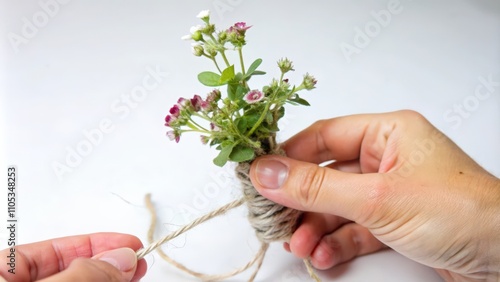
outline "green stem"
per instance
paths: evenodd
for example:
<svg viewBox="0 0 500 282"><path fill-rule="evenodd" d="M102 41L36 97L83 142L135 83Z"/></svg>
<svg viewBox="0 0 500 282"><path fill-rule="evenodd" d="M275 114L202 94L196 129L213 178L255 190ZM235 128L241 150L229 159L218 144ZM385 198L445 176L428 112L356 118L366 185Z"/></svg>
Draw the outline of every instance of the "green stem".
<svg viewBox="0 0 500 282"><path fill-rule="evenodd" d="M209 132L201 130L196 129L193 129L189 130L180 130L181 135L182 133L191 132L196 132L210 135L212 133L210 132Z"/></svg>
<svg viewBox="0 0 500 282"><path fill-rule="evenodd" d="M220 50L221 55L224 60L224 61L226 65L226 67L229 67L230 65L228 60L225 54L225 51L222 49L225 47L221 46L221 43L217 41L215 37L214 38L213 34L211 34L209 35L212 40L213 40L214 44L217 44L222 47L220 48L223 50Z"/></svg>
<svg viewBox="0 0 500 282"><path fill-rule="evenodd" d="M208 132L208 130L202 126L200 125L196 122L190 117L189 116L189 120L193 123L192 124L200 129L204 130ZM188 125L190 124L189 122ZM192 128L191 125L190 127Z"/></svg>
<svg viewBox="0 0 500 282"><path fill-rule="evenodd" d="M208 57L211 58L217 68L217 70L220 72L218 73L222 73L222 72L215 58L216 57Z"/></svg>
<svg viewBox="0 0 500 282"><path fill-rule="evenodd" d="M241 46L240 48L239 46L238 50L240 62L242 70L243 77L244 75L245 77L245 69L243 57L242 50Z"/></svg>
<svg viewBox="0 0 500 282"><path fill-rule="evenodd" d="M267 113L269 109L271 104L271 100L269 100L269 101L266 105L264 110L263 110L261 115L258 120L255 124L247 134L246 136L248 137L251 136L260 125L263 121L264 120Z"/></svg>
<svg viewBox="0 0 500 282"><path fill-rule="evenodd" d="M230 64L226 56L224 51L220 51L221 55L224 60L225 64L226 62L226 67L229 67L230 65Z"/></svg>
<svg viewBox="0 0 500 282"><path fill-rule="evenodd" d="M212 122L212 120L208 117L204 115L201 115L197 112L193 112L193 115L201 118L207 121Z"/></svg>
<svg viewBox="0 0 500 282"><path fill-rule="evenodd" d="M243 77L245 77L245 69L243 57L242 51L242 47L240 47L239 46L238 51L242 73ZM245 79L243 81L242 79L243 86L247 88L249 87Z"/></svg>

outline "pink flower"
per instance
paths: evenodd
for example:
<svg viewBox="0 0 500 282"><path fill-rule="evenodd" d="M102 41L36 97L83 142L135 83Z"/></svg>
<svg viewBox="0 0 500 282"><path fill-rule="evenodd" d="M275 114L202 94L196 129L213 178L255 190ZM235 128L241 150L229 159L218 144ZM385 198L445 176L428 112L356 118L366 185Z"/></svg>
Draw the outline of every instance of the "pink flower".
<svg viewBox="0 0 500 282"><path fill-rule="evenodd" d="M206 101L210 103L214 103L220 100L221 96L221 93L219 89L213 89L207 96Z"/></svg>
<svg viewBox="0 0 500 282"><path fill-rule="evenodd" d="M170 115L167 115L165 118L165 126L166 126L170 127L172 123L173 122L178 118L176 118Z"/></svg>
<svg viewBox="0 0 500 282"><path fill-rule="evenodd" d="M189 101L186 99L181 97L181 98L178 99L177 104L181 107L179 108L184 108L187 104L188 106Z"/></svg>
<svg viewBox="0 0 500 282"><path fill-rule="evenodd" d="M210 123L210 129L213 131L220 131L220 128L216 125L214 123Z"/></svg>
<svg viewBox="0 0 500 282"><path fill-rule="evenodd" d="M257 90L251 90L251 91L247 93L244 97L244 99L247 103L251 104L256 103L260 101L264 98L264 94L261 91Z"/></svg>
<svg viewBox="0 0 500 282"><path fill-rule="evenodd" d="M200 139L202 143L202 144L206 145L209 141L210 140L208 136L202 135L201 134Z"/></svg>
<svg viewBox="0 0 500 282"><path fill-rule="evenodd" d="M166 134L171 141L174 141L175 140L177 144L180 140L180 134L176 133L178 132L172 131L168 131Z"/></svg>
<svg viewBox="0 0 500 282"><path fill-rule="evenodd" d="M202 101L200 106L202 111L207 112L209 112L211 109L212 108L210 103L206 101Z"/></svg>
<svg viewBox="0 0 500 282"><path fill-rule="evenodd" d="M193 107L195 111L200 111L198 110L202 109L202 105L204 102L204 100L198 95L194 95L194 96L191 100L191 104Z"/></svg>
<svg viewBox="0 0 500 282"><path fill-rule="evenodd" d="M244 35L246 31L247 30L253 26L247 26L245 22L238 22L229 28L228 33L236 32L240 34L240 35Z"/></svg>
<svg viewBox="0 0 500 282"><path fill-rule="evenodd" d="M180 107L178 105L174 105L170 110L171 111L169 111L172 116L176 118L180 115Z"/></svg>

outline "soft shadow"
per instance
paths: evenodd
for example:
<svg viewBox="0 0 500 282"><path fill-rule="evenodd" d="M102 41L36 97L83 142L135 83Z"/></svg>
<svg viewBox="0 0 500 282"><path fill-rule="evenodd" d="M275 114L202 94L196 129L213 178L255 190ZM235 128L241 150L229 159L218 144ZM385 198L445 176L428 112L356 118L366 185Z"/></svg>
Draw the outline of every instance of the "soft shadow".
<svg viewBox="0 0 500 282"><path fill-rule="evenodd" d="M346 262L327 270L320 271L316 270L322 275L320 276L325 276L331 279L339 278L340 277L344 275L349 269L351 264L350 262Z"/></svg>
<svg viewBox="0 0 500 282"><path fill-rule="evenodd" d="M500 15L500 1L496 0L486 0L480 1L474 0L470 0L470 1L472 4L477 6L483 10L484 10L484 12Z"/></svg>

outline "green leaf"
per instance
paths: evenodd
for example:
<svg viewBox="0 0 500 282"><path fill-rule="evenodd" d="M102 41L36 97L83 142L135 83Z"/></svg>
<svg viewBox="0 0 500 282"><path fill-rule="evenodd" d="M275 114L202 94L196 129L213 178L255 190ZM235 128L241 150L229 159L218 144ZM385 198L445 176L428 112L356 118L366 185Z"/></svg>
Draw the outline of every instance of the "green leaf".
<svg viewBox="0 0 500 282"><path fill-rule="evenodd" d="M234 65L231 65L222 71L222 73L220 77L220 83L221 85L225 84L234 78L235 78Z"/></svg>
<svg viewBox="0 0 500 282"><path fill-rule="evenodd" d="M282 118L285 114L285 109L283 106L279 108L278 113L278 120Z"/></svg>
<svg viewBox="0 0 500 282"><path fill-rule="evenodd" d="M233 81L236 83L238 83L242 81L243 80L243 76L241 72L238 72L234 77Z"/></svg>
<svg viewBox="0 0 500 282"><path fill-rule="evenodd" d="M271 112L267 112L266 115L266 121L268 124L272 124L273 122L273 116Z"/></svg>
<svg viewBox="0 0 500 282"><path fill-rule="evenodd" d="M240 84L237 88L235 95L235 100L238 101L242 100L244 96L246 93L246 88L241 85Z"/></svg>
<svg viewBox="0 0 500 282"><path fill-rule="evenodd" d="M229 83L227 87L228 98L232 101L235 101L235 95L238 85L239 84Z"/></svg>
<svg viewBox="0 0 500 282"><path fill-rule="evenodd" d="M260 115L259 113L255 113L253 114L248 114L250 115L245 114L244 118L246 119L247 127L247 128L251 128L256 124L260 117Z"/></svg>
<svg viewBox="0 0 500 282"><path fill-rule="evenodd" d="M246 74L246 77L248 77L252 75L260 65L262 63L262 59L258 58L260 59L256 59L250 66Z"/></svg>
<svg viewBox="0 0 500 282"><path fill-rule="evenodd" d="M297 104L306 106L310 106L310 105L305 99L299 98L301 97L297 94L294 95L296 96L292 99L289 99L290 102L294 102L290 104L294 104L297 105Z"/></svg>
<svg viewBox="0 0 500 282"><path fill-rule="evenodd" d="M238 130L241 134L245 134L247 129L247 120L245 118L241 117L242 118L238 118L235 120L235 124L238 129Z"/></svg>
<svg viewBox="0 0 500 282"><path fill-rule="evenodd" d="M231 153L235 147L234 144L234 143L227 146L222 147L222 148L219 154L213 161L214 164L221 167L225 165L227 162Z"/></svg>
<svg viewBox="0 0 500 282"><path fill-rule="evenodd" d="M198 75L198 79L203 85L212 87L217 86L224 85L220 83L221 77L221 76L216 73L208 71L204 71L206 72L202 72Z"/></svg>
<svg viewBox="0 0 500 282"><path fill-rule="evenodd" d="M263 75L267 73L263 71L259 71L257 70L253 72L252 75Z"/></svg>
<svg viewBox="0 0 500 282"><path fill-rule="evenodd" d="M229 159L235 162L243 162L252 160L255 156L254 150L248 147L240 145L239 145L235 147L234 148L229 157Z"/></svg>
<svg viewBox="0 0 500 282"><path fill-rule="evenodd" d="M241 101L244 96L246 93L246 88L240 84L239 83L237 84L230 83L229 85L228 83L228 98L232 101Z"/></svg>
<svg viewBox="0 0 500 282"><path fill-rule="evenodd" d="M301 105L307 106L311 106L310 105L305 99L299 98L297 98L293 101Z"/></svg>

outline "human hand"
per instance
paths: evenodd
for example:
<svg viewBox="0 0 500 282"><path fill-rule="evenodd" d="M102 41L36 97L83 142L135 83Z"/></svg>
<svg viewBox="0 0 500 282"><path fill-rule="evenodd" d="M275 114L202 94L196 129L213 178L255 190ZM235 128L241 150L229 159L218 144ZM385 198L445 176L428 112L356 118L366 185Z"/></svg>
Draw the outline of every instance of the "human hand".
<svg viewBox="0 0 500 282"><path fill-rule="evenodd" d="M250 173L253 184L262 195L277 203L307 212L286 247L297 256L303 258L309 257L316 268L325 269L359 255L377 251L386 245L411 259L436 269L439 274L448 281L500 281L500 181L482 168L419 114L411 111L398 111L393 113L351 116L319 121L285 142L284 147L288 157L274 156L265 156L253 161ZM336 161L324 168L317 165L331 160Z"/></svg>
<svg viewBox="0 0 500 282"><path fill-rule="evenodd" d="M15 246L16 257L15 274L9 273L6 267L0 267L0 276L12 282L21 281L41 281L45 282L80 281L104 282L115 281L137 281L145 275L147 266L145 260L137 260L135 251L143 246L139 239L131 235L115 233L97 233L93 234L74 236L54 239L30 244ZM0 257L5 258L10 254L10 249L0 251Z"/></svg>

